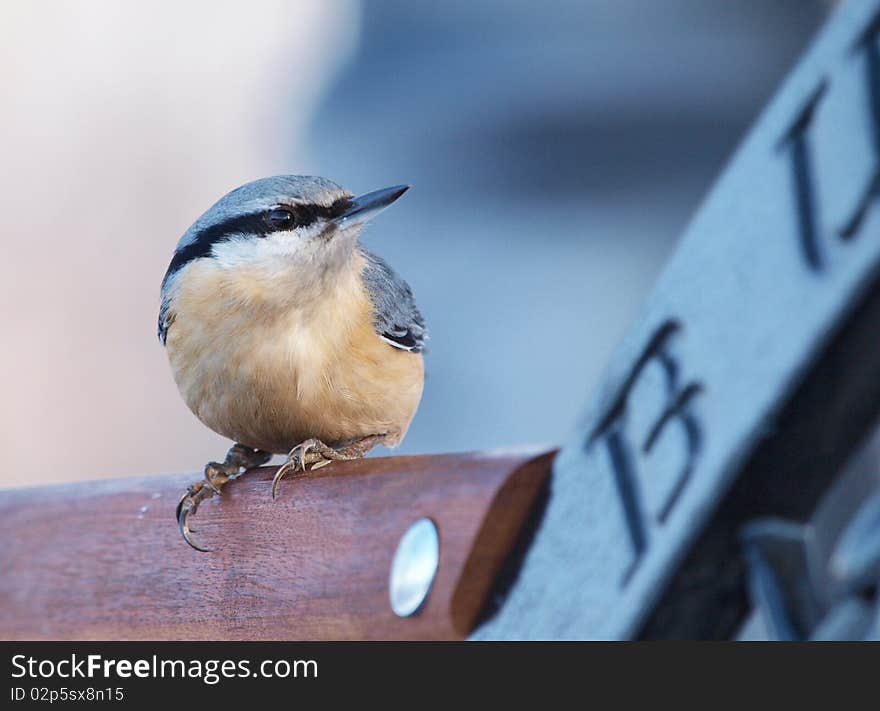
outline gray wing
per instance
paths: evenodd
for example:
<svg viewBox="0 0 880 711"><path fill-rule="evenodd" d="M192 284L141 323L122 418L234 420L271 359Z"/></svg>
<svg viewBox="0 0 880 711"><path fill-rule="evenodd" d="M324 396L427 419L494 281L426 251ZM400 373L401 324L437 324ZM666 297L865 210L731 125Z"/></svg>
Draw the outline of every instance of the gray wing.
<svg viewBox="0 0 880 711"><path fill-rule="evenodd" d="M416 304L410 287L384 260L364 249L360 249L366 260L363 278L375 310L374 327L377 333L387 342L394 347L416 353L421 352L427 336L423 318Z"/></svg>

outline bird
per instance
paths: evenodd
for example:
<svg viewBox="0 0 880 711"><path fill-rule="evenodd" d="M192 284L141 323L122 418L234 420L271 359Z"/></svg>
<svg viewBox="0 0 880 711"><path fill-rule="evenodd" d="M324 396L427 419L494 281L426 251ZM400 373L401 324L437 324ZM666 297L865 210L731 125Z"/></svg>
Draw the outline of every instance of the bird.
<svg viewBox="0 0 880 711"><path fill-rule="evenodd" d="M423 349L428 332L410 287L385 260L363 247L360 238L364 225L405 193L410 186L398 185L357 196L329 179L314 176L280 175L252 181L227 193L195 221L180 238L161 284L158 336L166 350L172 374L184 402L203 424L234 443L222 462L208 462L202 479L186 489L176 509L176 519L183 538L198 551L208 550L194 538L188 522L202 503L249 469L265 464L276 454L286 455L272 482L272 498L285 474L317 469L334 461L361 458L379 444L394 448L403 440L418 407L424 386Z"/></svg>

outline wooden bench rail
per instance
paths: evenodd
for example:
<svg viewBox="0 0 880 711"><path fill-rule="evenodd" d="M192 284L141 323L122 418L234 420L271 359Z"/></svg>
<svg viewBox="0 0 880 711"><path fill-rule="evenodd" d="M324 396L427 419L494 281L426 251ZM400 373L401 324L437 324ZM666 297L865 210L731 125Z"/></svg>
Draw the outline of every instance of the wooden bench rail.
<svg viewBox="0 0 880 711"><path fill-rule="evenodd" d="M191 523L211 553L194 552L181 538L173 515L179 496L198 475L179 474L0 491L0 516L5 539L0 551L0 636L6 639L425 639L463 638L471 630L492 582L550 469L553 452L389 457L337 463L310 474L282 481L276 502L269 497L273 467L256 469L225 488L223 496L204 503ZM431 593L417 617L399 618L391 612L388 596L388 570L399 539L413 521L425 515L436 521L440 537L440 565Z"/></svg>

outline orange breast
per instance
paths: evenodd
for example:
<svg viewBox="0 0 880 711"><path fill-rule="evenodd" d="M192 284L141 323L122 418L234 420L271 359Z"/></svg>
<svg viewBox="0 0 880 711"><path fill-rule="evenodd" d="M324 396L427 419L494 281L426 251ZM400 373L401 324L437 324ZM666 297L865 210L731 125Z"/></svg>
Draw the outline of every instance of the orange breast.
<svg viewBox="0 0 880 711"><path fill-rule="evenodd" d="M185 402L202 422L225 437L267 451L284 454L306 438L315 437L329 444L373 434L389 434L389 444L397 444L404 437L421 398L424 376L422 355L399 350L383 341L373 330L373 307L359 277L362 264L356 263L322 289L283 282L246 269L225 270L210 260L200 260L184 268L172 304L174 317L166 345L174 377Z"/></svg>

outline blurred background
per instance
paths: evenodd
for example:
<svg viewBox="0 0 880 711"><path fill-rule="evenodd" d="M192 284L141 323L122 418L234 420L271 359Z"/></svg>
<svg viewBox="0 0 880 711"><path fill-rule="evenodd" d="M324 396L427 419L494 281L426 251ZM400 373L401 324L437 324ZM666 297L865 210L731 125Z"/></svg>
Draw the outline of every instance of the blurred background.
<svg viewBox="0 0 880 711"><path fill-rule="evenodd" d="M373 224L363 239L411 283L431 331L424 399L401 451L415 454L563 441L681 231L743 134L822 22L831 4L814 0L556 0L546 3L482 0L427 2L333 0L127 3L6 0L0 6L0 227L4 257L0 262L3 323L0 487L195 469L225 453L228 443L202 426L180 400L155 333L159 285L179 235L220 195L249 180L277 173L324 174L358 193L402 182L414 185L409 194Z"/></svg>

